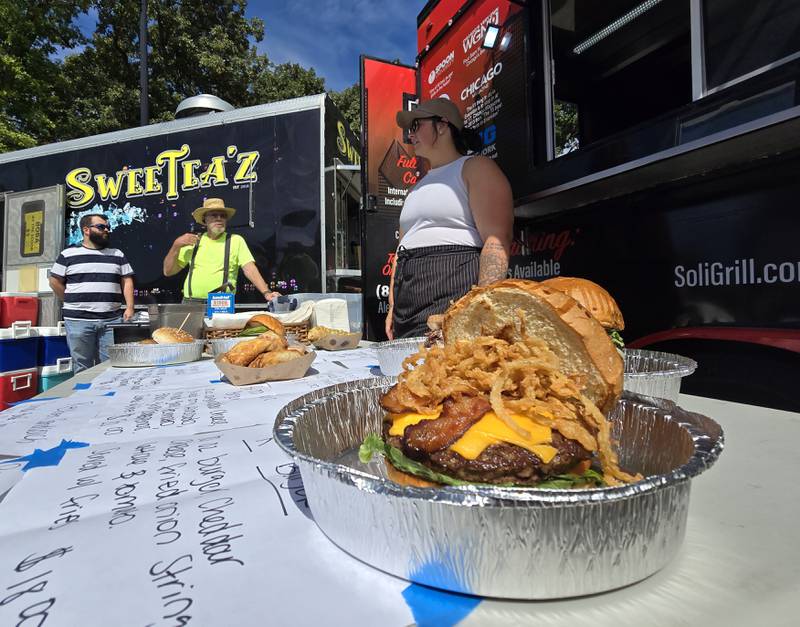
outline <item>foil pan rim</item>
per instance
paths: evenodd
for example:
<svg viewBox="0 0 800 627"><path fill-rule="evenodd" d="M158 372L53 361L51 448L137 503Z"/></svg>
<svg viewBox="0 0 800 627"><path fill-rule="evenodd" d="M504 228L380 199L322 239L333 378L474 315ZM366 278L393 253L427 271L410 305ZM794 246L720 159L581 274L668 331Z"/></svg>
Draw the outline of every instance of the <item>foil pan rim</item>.
<svg viewBox="0 0 800 627"><path fill-rule="evenodd" d="M297 451L293 439L294 428L297 421L309 407L324 403L334 396L345 395L358 388L387 387L397 381L395 377L377 377L338 384L295 399L279 412L273 428L273 435L280 448L292 458L313 466L316 470L363 491L392 496L468 506L548 505L567 506L582 503L617 501L631 498L685 482L707 470L716 462L724 447L724 434L720 426L710 418L684 410L671 401L625 392L622 398L628 402L639 403L645 407L663 410L690 434L695 451L687 462L667 473L649 476L634 484L581 490L474 486L443 486L435 489L401 485L339 463L325 461Z"/></svg>
<svg viewBox="0 0 800 627"><path fill-rule="evenodd" d="M693 374L696 370L698 365L696 361L688 357L672 353L642 349L631 349L625 348L625 354L630 354L634 357L657 359L661 359L670 363L671 367L656 371L636 372L624 372L624 378L629 379L637 379L663 377L686 376Z"/></svg>

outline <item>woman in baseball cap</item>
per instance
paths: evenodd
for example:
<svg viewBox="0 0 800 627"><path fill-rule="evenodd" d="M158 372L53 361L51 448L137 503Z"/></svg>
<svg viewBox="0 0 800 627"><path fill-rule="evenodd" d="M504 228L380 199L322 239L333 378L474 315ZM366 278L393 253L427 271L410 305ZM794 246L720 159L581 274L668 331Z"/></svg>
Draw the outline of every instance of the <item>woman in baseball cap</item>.
<svg viewBox="0 0 800 627"><path fill-rule="evenodd" d="M459 109L446 97L422 102L412 111L399 111L396 116L397 125L406 130L416 155L429 161L430 169L407 194L400 216L400 242L392 273L386 327L389 339L425 335L428 316L444 312L453 300L458 299L475 285L484 285L506 278L513 225L513 199L509 181L493 160L473 154L482 148L481 136L465 126Z"/></svg>

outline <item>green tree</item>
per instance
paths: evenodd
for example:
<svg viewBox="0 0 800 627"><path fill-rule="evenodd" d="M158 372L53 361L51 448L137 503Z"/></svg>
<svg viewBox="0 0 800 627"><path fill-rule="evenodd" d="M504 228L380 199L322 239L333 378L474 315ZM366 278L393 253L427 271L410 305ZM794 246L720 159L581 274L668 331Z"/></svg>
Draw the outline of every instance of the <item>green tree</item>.
<svg viewBox="0 0 800 627"><path fill-rule="evenodd" d="M360 137L361 127L361 88L359 82L338 92L334 91L329 92L329 95L340 110L349 124L350 129L354 132L357 137Z"/></svg>
<svg viewBox="0 0 800 627"><path fill-rule="evenodd" d="M88 8L89 0L0 0L0 152L24 148L57 139L57 118L64 113L59 94L66 87L59 62L53 58L60 48L72 48L84 42L79 29L73 24L74 18Z"/></svg>
<svg viewBox="0 0 800 627"><path fill-rule="evenodd" d="M293 63L275 65L263 54L259 54L256 45L264 36L263 20L245 17L247 2L232 0L148 0L149 27L148 84L150 122L172 120L176 107L184 98L201 93L215 94L236 107L241 107L325 92L325 80L313 71ZM61 97L69 104L69 115L62 120L61 130L63 138L82 136L137 126L139 122L139 0L92 0L98 15L97 27L89 43L80 53L66 57L63 70L70 78L71 89Z"/></svg>

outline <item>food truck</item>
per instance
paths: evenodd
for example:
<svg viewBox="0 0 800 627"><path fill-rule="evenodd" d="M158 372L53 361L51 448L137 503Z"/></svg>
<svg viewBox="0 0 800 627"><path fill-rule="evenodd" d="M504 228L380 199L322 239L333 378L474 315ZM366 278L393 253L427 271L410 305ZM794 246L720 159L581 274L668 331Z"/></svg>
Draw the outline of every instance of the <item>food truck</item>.
<svg viewBox="0 0 800 627"><path fill-rule="evenodd" d="M63 247L81 241L80 216L90 213L105 213L112 228L112 246L122 248L136 272L136 304L180 302L184 273L168 278L162 275L162 262L174 239L185 232L202 230L190 214L208 197L220 197L237 211L227 230L244 236L262 275L272 288L282 293L336 291L359 287L359 246L360 152L358 141L331 100L323 94L240 109L208 113L156 124L57 143L0 155L0 191L4 192L3 291L41 293L44 324L54 324L59 315L47 283L47 271ZM236 293L236 303L264 302L253 285L243 278Z"/></svg>
<svg viewBox="0 0 800 627"><path fill-rule="evenodd" d="M459 106L467 125L481 131L484 155L495 159L511 181L515 202L515 226L509 277L539 280L558 275L587 277L606 287L617 300L625 316L626 345L687 355L700 363L697 372L683 382L686 392L797 411L800 403L793 387L800 371L800 222L796 215L800 158L800 4L787 0L759 4L737 0L615 0L607 3L587 0L431 0L417 18L418 60L413 68L362 56L365 223L364 267L365 317L370 338L381 337L388 293L387 265L395 251L397 220L404 195L424 169L394 123L394 110L413 107L419 99L446 97Z"/></svg>

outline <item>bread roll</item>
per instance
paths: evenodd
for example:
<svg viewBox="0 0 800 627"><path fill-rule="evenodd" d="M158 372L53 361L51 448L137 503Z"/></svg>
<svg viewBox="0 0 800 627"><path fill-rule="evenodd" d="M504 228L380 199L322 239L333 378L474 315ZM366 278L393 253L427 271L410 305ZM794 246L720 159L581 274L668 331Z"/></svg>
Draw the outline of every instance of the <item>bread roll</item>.
<svg viewBox="0 0 800 627"><path fill-rule="evenodd" d="M432 314L427 319L427 325L429 330L434 331L441 329L444 316L443 314Z"/></svg>
<svg viewBox="0 0 800 627"><path fill-rule="evenodd" d="M616 302L607 290L590 280L576 277L555 277L542 282L541 285L555 288L566 293L576 300L598 320L605 329L624 331L625 325L622 314Z"/></svg>
<svg viewBox="0 0 800 627"><path fill-rule="evenodd" d="M283 324L277 319L266 314L260 314L254 316L249 319L244 328L249 328L261 326L281 337L285 336L285 329Z"/></svg>
<svg viewBox="0 0 800 627"><path fill-rule="evenodd" d="M137 342L138 344L145 345L154 345L158 343L154 339L150 338L146 339L144 339Z"/></svg>
<svg viewBox="0 0 800 627"><path fill-rule="evenodd" d="M621 393L624 363L602 326L576 301L565 293L531 281L508 279L480 288L475 288L458 301L446 312L443 324L443 333L446 344L483 336L499 337L511 341L518 341L524 335L541 338L558 357L561 371L577 382L583 393L605 413L611 409Z"/></svg>
<svg viewBox="0 0 800 627"><path fill-rule="evenodd" d="M152 332L152 338L156 343L161 344L190 343L194 341L194 337L192 335L185 331L170 327L162 327Z"/></svg>

